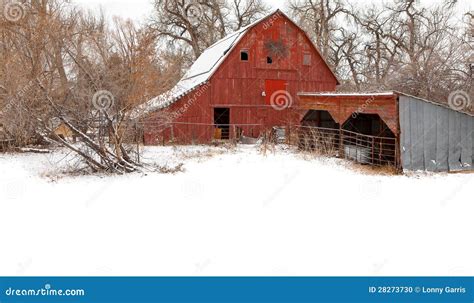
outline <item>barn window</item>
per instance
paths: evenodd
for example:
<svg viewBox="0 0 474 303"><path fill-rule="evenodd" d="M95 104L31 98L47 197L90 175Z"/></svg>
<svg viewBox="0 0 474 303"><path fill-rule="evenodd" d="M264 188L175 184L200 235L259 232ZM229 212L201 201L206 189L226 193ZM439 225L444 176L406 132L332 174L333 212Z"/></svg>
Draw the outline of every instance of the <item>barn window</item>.
<svg viewBox="0 0 474 303"><path fill-rule="evenodd" d="M309 53L305 53L303 57L303 65L308 66L312 65L311 64L311 54Z"/></svg>
<svg viewBox="0 0 474 303"><path fill-rule="evenodd" d="M267 64L272 64L273 62L273 60L271 56L268 56L267 59Z"/></svg>
<svg viewBox="0 0 474 303"><path fill-rule="evenodd" d="M241 51L240 55L241 61L249 61L249 54L248 50L241 50Z"/></svg>

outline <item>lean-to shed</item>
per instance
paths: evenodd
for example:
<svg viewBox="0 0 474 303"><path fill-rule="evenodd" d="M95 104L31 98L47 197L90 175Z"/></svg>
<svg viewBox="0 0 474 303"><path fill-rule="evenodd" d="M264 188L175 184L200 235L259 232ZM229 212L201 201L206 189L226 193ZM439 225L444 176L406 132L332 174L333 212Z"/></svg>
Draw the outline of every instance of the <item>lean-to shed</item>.
<svg viewBox="0 0 474 303"><path fill-rule="evenodd" d="M399 92L392 91L377 93L339 93L335 92L321 93L314 93L308 92L299 94L301 102L308 111L313 113L311 117L319 117L319 121L311 120L313 126L318 127L324 126L342 130L341 137L346 132L361 134L370 138L393 138L397 148L392 155L396 158L393 162L405 170L454 171L473 170L474 158L474 115L452 107Z"/></svg>

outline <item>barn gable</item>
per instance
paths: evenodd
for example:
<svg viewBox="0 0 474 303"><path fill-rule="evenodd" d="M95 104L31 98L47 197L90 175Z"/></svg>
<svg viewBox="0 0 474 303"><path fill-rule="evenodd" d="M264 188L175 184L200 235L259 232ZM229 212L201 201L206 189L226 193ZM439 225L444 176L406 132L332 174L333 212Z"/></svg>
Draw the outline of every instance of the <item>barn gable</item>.
<svg viewBox="0 0 474 303"><path fill-rule="evenodd" d="M284 52L293 50L284 50L278 33L281 29L274 26L273 25L284 20L284 24L291 24L284 29L289 30L296 27L305 41L304 46L310 45L309 49L305 50L309 53L314 52L316 59L337 84L340 84L337 78L318 50L304 31L300 28L285 14L278 9L267 16L260 19L252 24L233 33L218 41L203 52L201 56L197 59L181 80L177 83L175 87L166 93L155 98L142 105L139 110L142 115L166 108L191 92L196 90L210 80L220 69L225 62L229 60L229 55L238 52L239 57L242 47L242 41L254 43L264 43L263 48L271 50L275 53L274 57L267 56L261 56L256 68L269 68L268 60L276 60L276 57L285 55ZM259 32L264 32L270 37L269 42L255 41L255 33L257 27ZM283 66L280 64L274 64L273 69L282 69L289 70L288 66ZM290 41L291 47L295 48L302 44L295 41ZM287 60L287 64L291 64L291 60Z"/></svg>

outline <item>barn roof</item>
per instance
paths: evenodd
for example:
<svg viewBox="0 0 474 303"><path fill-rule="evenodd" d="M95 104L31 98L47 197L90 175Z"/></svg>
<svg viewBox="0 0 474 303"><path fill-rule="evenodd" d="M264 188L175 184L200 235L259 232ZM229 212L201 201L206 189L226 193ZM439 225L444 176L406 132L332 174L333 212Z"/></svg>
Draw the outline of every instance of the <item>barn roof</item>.
<svg viewBox="0 0 474 303"><path fill-rule="evenodd" d="M242 38L251 29L263 21L277 13L283 15L296 26L300 27L295 23L284 13L277 9L266 16L261 18L249 25L227 36L208 47L194 63L181 80L169 91L148 101L139 107L140 115L145 115L151 112L168 107L180 98L192 91L197 89L208 81L227 57ZM315 47L318 53L328 67L339 84L339 80L320 53L316 46ZM305 32L308 39L310 40Z"/></svg>
<svg viewBox="0 0 474 303"><path fill-rule="evenodd" d="M247 31L251 25L229 35L218 41L205 50L186 73L182 79L169 91L159 96L152 99L145 104L145 114L157 110L167 107L183 96L199 87L208 81L212 75L217 69L240 39Z"/></svg>
<svg viewBox="0 0 474 303"><path fill-rule="evenodd" d="M390 91L388 92L373 92L375 93L367 92L315 92L301 92L297 94L300 96L320 96L325 97L323 96L332 97L353 97L380 96L394 96L396 92Z"/></svg>

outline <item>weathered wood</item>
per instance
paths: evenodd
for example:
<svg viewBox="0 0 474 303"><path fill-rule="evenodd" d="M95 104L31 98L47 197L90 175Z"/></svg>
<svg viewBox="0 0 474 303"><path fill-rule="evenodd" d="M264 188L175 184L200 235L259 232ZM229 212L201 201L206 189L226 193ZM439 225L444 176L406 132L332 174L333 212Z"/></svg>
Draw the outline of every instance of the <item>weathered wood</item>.
<svg viewBox="0 0 474 303"><path fill-rule="evenodd" d="M210 125L214 124L213 115L213 108L218 107L230 108L230 125L243 125L258 124L263 126L243 129L246 134L252 131L254 137L263 134L265 130L275 126L298 125L306 112L296 109L302 105L297 93L302 92L308 92L335 91L338 81L317 50L302 29L281 13L275 13L249 30L227 56L225 60L209 80L209 85L202 89L198 89L181 98L166 110L154 113L145 120L145 144L152 145L170 141L173 136L177 142L190 143L193 137L193 131L199 134L199 140L206 144L213 135L213 131L211 127L197 125L200 123ZM191 104L184 113L172 122L183 122L192 123L196 125L173 125L173 135L169 129L161 130L158 123L164 112L169 115L182 109L186 104ZM270 104L271 97L277 88L283 89L289 93L291 106L287 109L279 110L274 109ZM249 61L241 61L240 54L242 49L249 53ZM303 65L304 54L309 54L311 58L311 66ZM268 45L273 45L283 50L276 53L269 50ZM267 81L280 81L278 86L266 86ZM273 63L268 65L266 59L268 55L273 55Z"/></svg>

